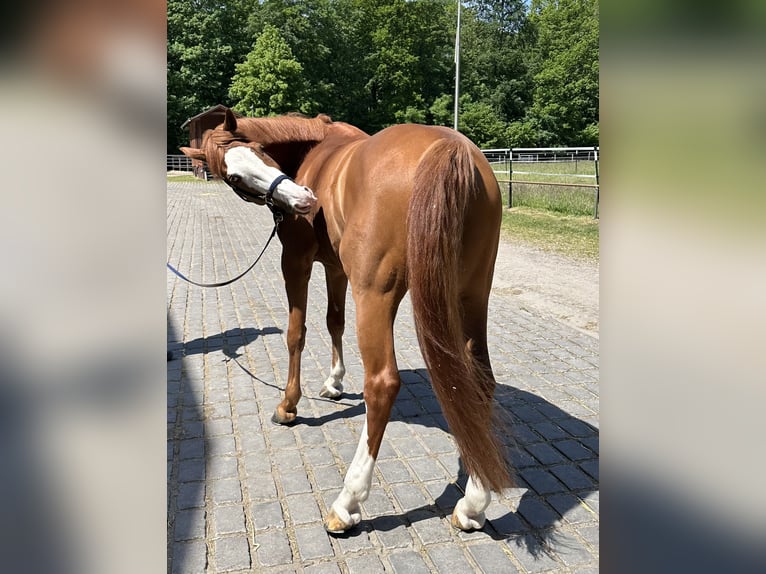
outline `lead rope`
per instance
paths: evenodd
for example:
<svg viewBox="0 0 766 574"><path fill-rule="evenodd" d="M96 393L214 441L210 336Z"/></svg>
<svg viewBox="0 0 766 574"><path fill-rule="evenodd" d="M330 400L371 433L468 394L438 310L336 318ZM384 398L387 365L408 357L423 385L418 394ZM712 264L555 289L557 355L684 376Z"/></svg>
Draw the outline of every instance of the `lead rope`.
<svg viewBox="0 0 766 574"><path fill-rule="evenodd" d="M213 283L200 283L189 279L168 263L165 264L172 272L180 278L189 283L197 286L206 288L226 286L240 279L255 267L265 252L274 236L276 235L279 225L284 217L282 211L274 207L273 203L268 205L273 214L274 222L274 226L270 235L265 245L256 259L245 271L232 279L223 282Z"/></svg>

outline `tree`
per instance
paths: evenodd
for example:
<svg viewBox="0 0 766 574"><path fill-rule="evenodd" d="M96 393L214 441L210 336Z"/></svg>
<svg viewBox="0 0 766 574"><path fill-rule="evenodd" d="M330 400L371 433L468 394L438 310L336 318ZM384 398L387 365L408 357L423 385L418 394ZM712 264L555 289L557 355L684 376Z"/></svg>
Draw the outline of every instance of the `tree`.
<svg viewBox="0 0 766 574"><path fill-rule="evenodd" d="M231 99L236 102L233 109L245 115L256 116L274 115L294 111L309 112L313 106L307 97L307 89L303 74L303 67L295 58L289 46L281 36L279 30L273 26L267 25L244 62L236 65L236 71L229 92Z"/></svg>
<svg viewBox="0 0 766 574"><path fill-rule="evenodd" d="M535 51L535 87L532 106L529 112L529 121L537 126L540 136L540 144L593 145L598 144L599 64L598 54L599 34L598 20L599 9L597 0L532 0L530 19L536 29L537 39Z"/></svg>
<svg viewBox="0 0 766 574"><path fill-rule="evenodd" d="M227 93L236 63L242 60L251 43L243 23L247 21L247 15L257 0L233 0L226 2L211 0L168 0L167 6L168 24L167 49L167 118L168 124L167 135L168 153L178 153L178 146L188 144L188 136L180 127L185 120L217 104L229 104Z"/></svg>
<svg viewBox="0 0 766 574"><path fill-rule="evenodd" d="M348 118L359 100L359 91L356 87L360 82L360 47L352 36L358 25L357 11L353 0L265 0L250 14L249 27L254 36L260 35L264 28L270 25L279 29L281 36L290 47L295 58L302 66L307 97L315 106L313 112L323 112L335 117Z"/></svg>
<svg viewBox="0 0 766 574"><path fill-rule="evenodd" d="M476 102L484 101L496 109L505 123L522 118L531 100L532 82L524 56L526 47L528 25L524 0L484 0L469 3L469 9L465 11L461 42L461 93L470 94Z"/></svg>

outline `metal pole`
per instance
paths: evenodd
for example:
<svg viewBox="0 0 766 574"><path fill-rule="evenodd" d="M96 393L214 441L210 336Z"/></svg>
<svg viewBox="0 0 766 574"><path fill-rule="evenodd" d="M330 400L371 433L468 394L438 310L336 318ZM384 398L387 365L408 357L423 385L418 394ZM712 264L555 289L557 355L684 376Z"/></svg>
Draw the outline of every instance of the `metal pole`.
<svg viewBox="0 0 766 574"><path fill-rule="evenodd" d="M596 191L594 213L594 219L598 219L598 212L600 196L599 168L598 148L594 146L594 161L595 171Z"/></svg>
<svg viewBox="0 0 766 574"><path fill-rule="evenodd" d="M458 130L459 98L459 87L460 65L460 37L461 15L461 2L458 0L457 7L457 22L455 46L455 87L454 110L454 130Z"/></svg>
<svg viewBox="0 0 766 574"><path fill-rule="evenodd" d="M512 177L513 171L512 167L513 155L513 150L512 148L508 150L509 155L508 158L509 184L508 209L512 208L512 203L513 195L512 188L513 182Z"/></svg>

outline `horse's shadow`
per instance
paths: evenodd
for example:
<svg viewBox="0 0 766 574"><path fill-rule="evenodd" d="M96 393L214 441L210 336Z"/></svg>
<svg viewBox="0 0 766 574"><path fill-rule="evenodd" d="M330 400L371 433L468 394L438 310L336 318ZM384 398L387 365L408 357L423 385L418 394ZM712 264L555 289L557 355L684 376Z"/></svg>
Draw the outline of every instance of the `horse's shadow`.
<svg viewBox="0 0 766 574"><path fill-rule="evenodd" d="M257 329L250 327L245 328L235 328L229 329L219 334L195 339L188 341L184 343L184 355L203 354L218 351L222 351L224 355L230 359L237 359L243 355L238 351L254 341L259 337L264 336L284 333L279 327L266 327L262 329Z"/></svg>
<svg viewBox="0 0 766 574"><path fill-rule="evenodd" d="M592 509L583 510L583 500L598 490L598 429L568 413L541 397L505 384L498 384L495 395L498 414L509 430L503 440L508 449L517 487L525 490L515 510L498 514L497 510L508 507L506 498L494 507L495 513L489 517L482 531L494 540L511 540L536 556L546 551L556 539L556 529L562 519L573 513L581 519L584 513L595 517ZM434 428L449 430L425 369L406 369L399 372L403 385L392 410L390 420ZM383 515L364 520L355 528L338 536L353 537L373 530L384 532L436 517L448 518L464 492L467 479L461 460L456 481L445 484L444 490L429 504L395 515ZM221 334L188 342L185 346L185 354L221 351L260 383L284 390L276 385L263 381L238 361L240 349L261 336L283 332L279 328L270 327L263 329L231 329ZM343 407L316 417L298 416L293 424L315 427L337 420L364 416L365 410L362 393L344 392L338 401L315 396L305 397L313 401L324 401Z"/></svg>
<svg viewBox="0 0 766 574"><path fill-rule="evenodd" d="M568 413L541 397L508 385L497 385L496 402L498 413L509 431L504 440L515 475L516 488L525 489L515 510L501 511L509 506L507 498L488 510L488 519L482 531L493 540L508 540L524 548L535 557L547 552L557 537L556 528L565 517L581 520L595 519L595 511L583 506L583 500L598 491L598 429ZM399 371L403 384L389 420L445 429L446 425L433 392L425 369ZM446 483L443 492L434 498L434 502L397 515L383 515L364 520L355 528L345 533L340 537L354 537L373 530L384 532L436 517L449 517L457 501L463 496L467 479L461 460L456 482ZM360 404L333 414L332 418L356 416L364 412L364 404ZM327 421L306 421L305 424L320 424Z"/></svg>

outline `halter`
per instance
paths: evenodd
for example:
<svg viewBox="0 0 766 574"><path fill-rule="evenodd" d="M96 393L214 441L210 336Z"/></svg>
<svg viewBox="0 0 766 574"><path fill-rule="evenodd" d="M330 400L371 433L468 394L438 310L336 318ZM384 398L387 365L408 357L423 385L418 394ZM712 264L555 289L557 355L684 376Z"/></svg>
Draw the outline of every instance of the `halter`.
<svg viewBox="0 0 766 574"><path fill-rule="evenodd" d="M265 197L266 204L270 207L274 206L273 201L273 195L279 184L286 180L293 181L290 177L284 174L280 174L270 185Z"/></svg>

